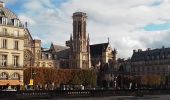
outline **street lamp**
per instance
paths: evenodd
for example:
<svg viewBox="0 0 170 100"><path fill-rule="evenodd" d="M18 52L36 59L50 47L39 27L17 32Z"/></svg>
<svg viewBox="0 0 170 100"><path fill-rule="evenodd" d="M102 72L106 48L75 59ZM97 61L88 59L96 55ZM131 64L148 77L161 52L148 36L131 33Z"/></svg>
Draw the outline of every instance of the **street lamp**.
<svg viewBox="0 0 170 100"><path fill-rule="evenodd" d="M32 65L33 57L31 57L30 60L30 68L31 72L29 73L31 73L30 80L30 84L28 85L33 86L33 74L34 74L32 70Z"/></svg>
<svg viewBox="0 0 170 100"><path fill-rule="evenodd" d="M168 66L168 74L167 79L168 77L167 81L168 87L169 89L169 72L170 66Z"/></svg>

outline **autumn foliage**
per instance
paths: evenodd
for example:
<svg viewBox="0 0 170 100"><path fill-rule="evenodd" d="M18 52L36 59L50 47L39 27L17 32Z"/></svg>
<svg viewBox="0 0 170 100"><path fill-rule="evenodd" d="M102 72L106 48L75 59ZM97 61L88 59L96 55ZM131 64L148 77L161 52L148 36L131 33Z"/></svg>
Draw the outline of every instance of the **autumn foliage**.
<svg viewBox="0 0 170 100"><path fill-rule="evenodd" d="M96 84L96 77L97 77L95 72L92 70L88 70L72 69L63 69L47 68L36 68L32 67L34 68L29 68L25 69L24 74L24 82L25 84L29 84L29 80L31 79L31 76L34 80L34 85L42 84L42 85L46 84L50 84L54 83L56 87L57 86L60 86L61 84L78 85L86 85L95 86ZM31 74L32 72L32 76Z"/></svg>

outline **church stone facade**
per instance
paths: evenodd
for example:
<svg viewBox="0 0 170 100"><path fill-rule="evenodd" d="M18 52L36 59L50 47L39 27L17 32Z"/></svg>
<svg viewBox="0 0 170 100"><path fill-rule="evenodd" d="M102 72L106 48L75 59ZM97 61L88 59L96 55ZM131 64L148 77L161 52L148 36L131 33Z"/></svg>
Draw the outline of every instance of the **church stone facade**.
<svg viewBox="0 0 170 100"><path fill-rule="evenodd" d="M75 12L77 13L73 13L73 37L71 34L70 41L70 46L69 44L70 50L69 60L70 59L69 67L72 68L88 69L91 67L90 54L89 36L89 34L87 37L86 30L86 22L87 18L86 13L80 12Z"/></svg>

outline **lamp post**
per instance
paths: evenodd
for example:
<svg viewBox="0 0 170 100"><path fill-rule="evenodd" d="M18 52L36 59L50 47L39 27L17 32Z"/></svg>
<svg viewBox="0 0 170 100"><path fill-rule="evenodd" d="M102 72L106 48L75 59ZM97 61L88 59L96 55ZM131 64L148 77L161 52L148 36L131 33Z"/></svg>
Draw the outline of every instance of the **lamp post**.
<svg viewBox="0 0 170 100"><path fill-rule="evenodd" d="M34 74L32 70L32 65L33 57L31 57L30 60L30 71L31 69L30 75L31 73L30 78L30 82L29 84L32 88L33 84L33 74Z"/></svg>
<svg viewBox="0 0 170 100"><path fill-rule="evenodd" d="M169 87L169 72L170 66L168 64L168 72L167 81L168 89Z"/></svg>

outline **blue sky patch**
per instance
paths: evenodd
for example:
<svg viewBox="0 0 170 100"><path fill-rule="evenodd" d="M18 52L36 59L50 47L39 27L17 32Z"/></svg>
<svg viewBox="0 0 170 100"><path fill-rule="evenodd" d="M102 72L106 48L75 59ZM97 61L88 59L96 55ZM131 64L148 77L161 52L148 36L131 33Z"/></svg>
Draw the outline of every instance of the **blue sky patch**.
<svg viewBox="0 0 170 100"><path fill-rule="evenodd" d="M144 30L147 31L158 31L170 29L170 23L166 23L162 24L150 24L144 27Z"/></svg>
<svg viewBox="0 0 170 100"><path fill-rule="evenodd" d="M159 0L155 1L155 2L150 5L152 6L158 6L163 2L160 0Z"/></svg>

